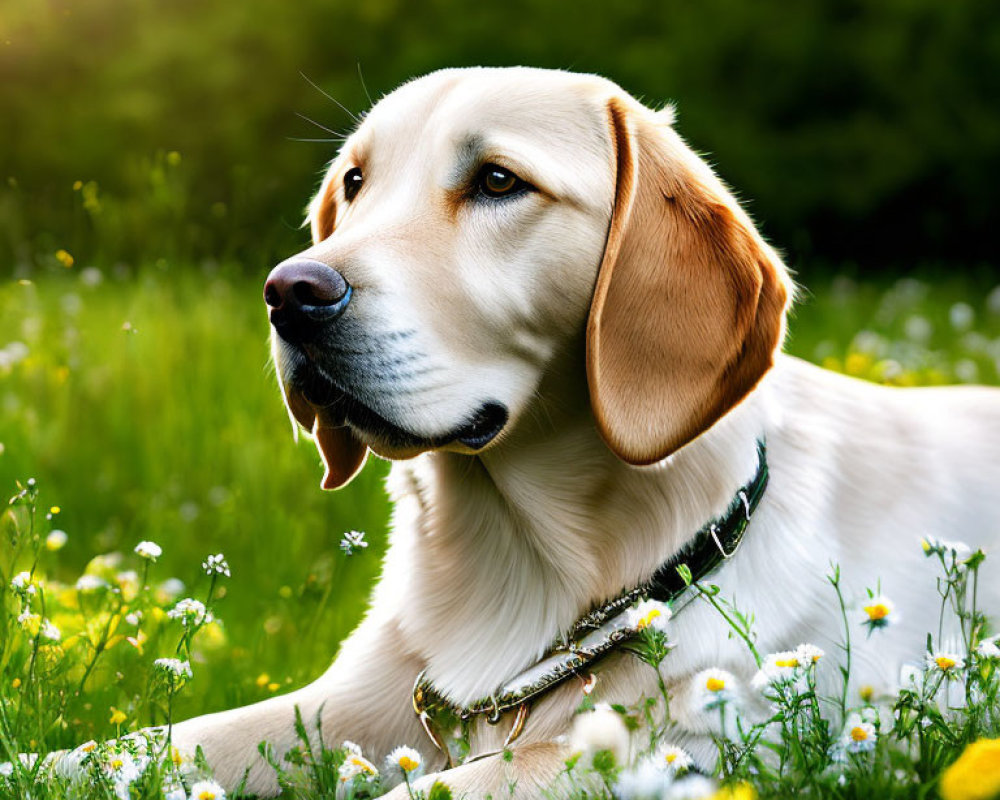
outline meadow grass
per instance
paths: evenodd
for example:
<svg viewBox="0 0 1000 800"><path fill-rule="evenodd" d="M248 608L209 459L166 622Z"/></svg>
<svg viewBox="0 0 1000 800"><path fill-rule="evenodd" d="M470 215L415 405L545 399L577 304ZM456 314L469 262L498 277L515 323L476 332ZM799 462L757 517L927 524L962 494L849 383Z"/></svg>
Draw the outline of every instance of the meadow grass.
<svg viewBox="0 0 1000 800"><path fill-rule="evenodd" d="M339 642L360 619L379 568L389 510L381 486L387 465L374 460L348 490L333 494L319 492L320 462L309 441L294 442L268 362L267 328L258 280L212 269L178 269L162 264L126 278L80 266L0 286L0 481L5 497L19 497L3 518L0 570L2 748L9 752L44 752L108 738L151 724L246 703L308 682L327 666ZM789 351L868 380L904 385L968 382L997 383L1000 370L1000 289L987 281L905 279L879 286L840 277L804 294L790 327ZM164 615L180 598L209 596L218 621L182 628ZM288 781L288 797L319 797L309 782L338 771L349 752L317 755L326 768ZM27 569L52 613L18 621L27 599L10 587L15 576ZM191 661L195 678L174 688L154 659L175 656ZM84 571L120 589L92 596L73 589ZM371 546L348 557L338 546L346 530L363 530ZM215 579L200 568L208 554L224 552L232 577ZM153 564L132 551L140 541L155 541L164 551ZM42 616L62 628L60 643L41 635ZM124 618L142 610L144 641L130 643L137 631ZM51 530L66 531L65 546L45 546ZM156 781L132 797L161 797ZM780 797L782 784L757 788Z"/></svg>

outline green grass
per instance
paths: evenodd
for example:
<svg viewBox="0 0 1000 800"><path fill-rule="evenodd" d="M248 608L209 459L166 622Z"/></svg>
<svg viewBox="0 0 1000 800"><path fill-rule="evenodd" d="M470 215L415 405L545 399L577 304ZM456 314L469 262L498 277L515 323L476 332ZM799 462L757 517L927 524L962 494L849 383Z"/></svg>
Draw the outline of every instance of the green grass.
<svg viewBox="0 0 1000 800"><path fill-rule="evenodd" d="M261 279L194 268L171 269L161 265L124 280L75 268L42 274L35 281L0 284L0 492L6 498L18 492L16 480L37 479L40 525L66 530L69 542L61 551L42 554L37 575L70 587L97 554L124 553L121 569L142 566L131 550L141 540L157 541L165 552L151 572L151 584L176 576L189 585L185 593L203 598L209 582L198 566L208 553L224 552L234 574L216 590L215 611L223 622L196 637L191 654L196 676L173 702L175 719L246 703L309 681L327 667L339 642L361 618L384 549L388 509L381 486L387 465L374 459L348 490L332 494L319 491L320 462L310 442L295 443L268 362L267 323L260 298ZM985 280L906 280L885 287L839 278L804 293L790 326L790 351L861 377L900 384L998 381L1000 365L1000 291ZM63 717L14 728L10 748L42 752L120 733L108 720L112 706L128 712L123 731L162 719L162 705L150 700L148 678L153 657L174 654L177 636L167 625L149 624L150 639L141 654L118 641L100 660L81 695L67 698ZM7 630L0 653L0 696L8 713L19 696L10 686L29 669L10 626L17 612L7 585L17 571L31 567L5 543L0 553ZM344 530L365 530L373 546L348 558L337 547ZM49 522L42 518L50 505L61 509ZM0 533L13 530L10 512ZM98 562L89 571L114 573Z"/></svg>

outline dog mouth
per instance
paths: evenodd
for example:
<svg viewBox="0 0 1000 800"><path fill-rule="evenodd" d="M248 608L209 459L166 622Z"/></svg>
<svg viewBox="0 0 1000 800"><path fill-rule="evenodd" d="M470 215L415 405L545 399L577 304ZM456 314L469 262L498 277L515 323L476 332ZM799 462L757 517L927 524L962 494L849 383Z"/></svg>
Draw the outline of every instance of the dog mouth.
<svg viewBox="0 0 1000 800"><path fill-rule="evenodd" d="M473 450L481 450L497 437L508 421L508 410L502 403L491 401L482 402L467 419L453 429L441 435L427 436L416 434L393 422L343 388L314 365L302 366L297 370L285 390L288 407L299 424L309 431L336 429L349 427L365 438L372 438L396 450L409 451L434 449L457 443Z"/></svg>

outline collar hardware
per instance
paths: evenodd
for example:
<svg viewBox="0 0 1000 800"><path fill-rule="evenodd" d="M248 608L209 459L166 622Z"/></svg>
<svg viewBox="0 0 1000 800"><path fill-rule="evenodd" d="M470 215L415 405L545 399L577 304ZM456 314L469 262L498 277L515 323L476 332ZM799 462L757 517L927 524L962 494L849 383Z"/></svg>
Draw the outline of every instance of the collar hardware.
<svg viewBox="0 0 1000 800"><path fill-rule="evenodd" d="M566 633L558 638L539 661L501 686L488 696L465 706L453 703L430 682L424 670L417 676L412 693L413 708L429 738L445 757L448 768L501 752L522 734L532 703L572 676L582 679L585 693L593 689L596 677L591 668L603 657L638 635L638 629L631 624L625 612L641 599L651 599L670 604L676 615L696 594L677 569L685 564L690 571L691 583L702 580L734 556L741 544L747 527L764 494L769 478L765 442L757 440L758 467L750 481L738 490L724 514L704 526L676 553L659 567L647 581L594 608L576 621ZM468 728L474 717L481 716L491 725L496 725L509 712L517 712L501 750L469 758Z"/></svg>

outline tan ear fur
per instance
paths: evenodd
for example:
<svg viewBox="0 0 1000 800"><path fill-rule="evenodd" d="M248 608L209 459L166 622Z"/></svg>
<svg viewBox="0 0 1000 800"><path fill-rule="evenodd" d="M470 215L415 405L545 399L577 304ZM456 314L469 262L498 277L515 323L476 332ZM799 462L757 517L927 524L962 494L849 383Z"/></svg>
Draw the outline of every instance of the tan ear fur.
<svg viewBox="0 0 1000 800"><path fill-rule="evenodd" d="M311 201L308 214L311 230L313 244L317 244L330 236L335 228L336 215L335 185L332 179L328 177L324 182L316 196Z"/></svg>
<svg viewBox="0 0 1000 800"><path fill-rule="evenodd" d="M784 336L784 311L792 288L783 265L709 168L688 149L664 119L630 101L613 98L608 106L617 173L616 195L605 252L597 280L587 328L587 367L592 409L602 437L619 457L632 464L649 464L664 458L709 428L754 388L771 365Z"/></svg>

